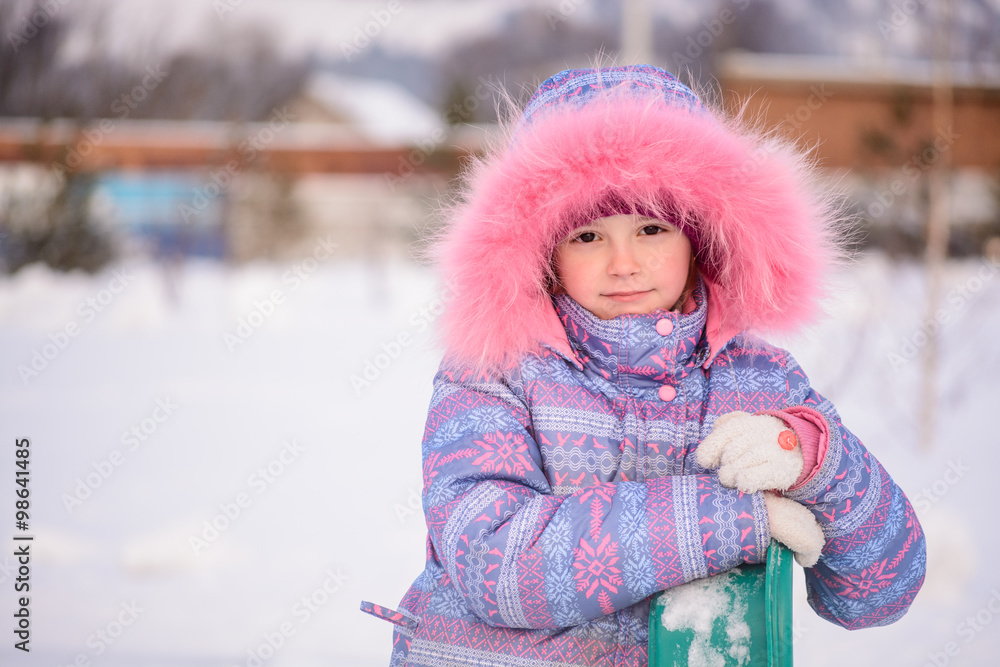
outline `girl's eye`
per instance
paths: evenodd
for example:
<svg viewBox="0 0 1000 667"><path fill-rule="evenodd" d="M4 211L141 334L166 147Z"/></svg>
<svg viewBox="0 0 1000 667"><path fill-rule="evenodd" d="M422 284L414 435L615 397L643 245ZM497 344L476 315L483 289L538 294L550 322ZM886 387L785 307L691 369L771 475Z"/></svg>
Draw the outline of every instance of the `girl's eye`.
<svg viewBox="0 0 1000 667"><path fill-rule="evenodd" d="M597 237L596 233L592 232L583 232L577 236L575 240L585 243L589 243L594 241Z"/></svg>
<svg viewBox="0 0 1000 667"><path fill-rule="evenodd" d="M654 235L666 231L666 230L659 226L655 225L648 225L643 227L641 231L641 235Z"/></svg>

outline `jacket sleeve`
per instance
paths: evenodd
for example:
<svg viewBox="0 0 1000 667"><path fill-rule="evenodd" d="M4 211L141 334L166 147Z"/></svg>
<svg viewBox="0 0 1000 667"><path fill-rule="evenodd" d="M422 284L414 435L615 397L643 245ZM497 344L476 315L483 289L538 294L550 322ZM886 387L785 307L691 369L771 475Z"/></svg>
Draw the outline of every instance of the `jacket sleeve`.
<svg viewBox="0 0 1000 667"><path fill-rule="evenodd" d="M476 616L493 625L520 628L559 628L572 626L626 608L661 590L739 566L763 561L770 536L762 494L742 494L721 486L712 474L660 478L646 482L620 481L595 483L568 495L555 495L545 470L539 445L532 436L530 412L517 382L441 369L435 378L435 386L423 442L424 508L432 547L449 578Z"/></svg>
<svg viewBox="0 0 1000 667"><path fill-rule="evenodd" d="M926 552L924 535L911 503L879 462L843 424L833 405L811 387L803 371L789 354L787 358L789 409L811 411L811 421L820 425L823 455L808 479L793 487L784 495L805 505L814 513L826 536L826 543L817 566L805 570L809 604L820 616L851 630L890 624L904 615L921 587L925 573Z"/></svg>

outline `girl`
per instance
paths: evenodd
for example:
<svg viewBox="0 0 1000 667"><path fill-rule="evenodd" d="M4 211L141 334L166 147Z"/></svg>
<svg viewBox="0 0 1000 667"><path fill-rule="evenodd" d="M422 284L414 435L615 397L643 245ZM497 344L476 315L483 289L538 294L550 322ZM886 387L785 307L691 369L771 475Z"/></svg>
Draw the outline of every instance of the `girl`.
<svg viewBox="0 0 1000 667"><path fill-rule="evenodd" d="M771 536L790 547L805 570L810 605L820 616L850 629L888 624L903 616L923 582L926 545L910 502L785 350L768 345L751 332L795 331L812 318L837 255L833 209L808 188L809 168L793 148L748 133L707 108L671 74L652 66L567 70L545 81L528 103L507 147L476 163L434 255L454 294L441 320L446 356L437 375L423 442L423 502L428 532L426 567L395 612L365 602L363 608L396 624L391 665L646 665L650 597L658 591L766 559Z"/></svg>

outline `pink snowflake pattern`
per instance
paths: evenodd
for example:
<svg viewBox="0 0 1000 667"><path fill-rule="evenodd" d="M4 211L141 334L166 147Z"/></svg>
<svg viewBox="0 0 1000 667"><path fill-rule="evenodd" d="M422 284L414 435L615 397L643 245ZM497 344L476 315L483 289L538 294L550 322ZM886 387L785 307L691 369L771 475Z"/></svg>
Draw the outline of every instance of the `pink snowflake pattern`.
<svg viewBox="0 0 1000 667"><path fill-rule="evenodd" d="M589 487L579 494L578 498L581 504L585 504L588 499L591 504L590 511L591 515L590 528L590 532L591 538L595 541L599 539L599 535L602 527L605 513L604 503L611 504L614 493L613 485L609 484L599 484Z"/></svg>
<svg viewBox="0 0 1000 667"><path fill-rule="evenodd" d="M610 598L606 590L601 590L598 597L598 601L602 612L606 615L612 614L615 610Z"/></svg>
<svg viewBox="0 0 1000 667"><path fill-rule="evenodd" d="M523 475L534 468L532 461L525 453L529 448L522 434L497 432L485 435L483 441L478 440L474 443L482 448L482 453L473 461L474 465L481 466L484 471L495 473L503 473L509 475Z"/></svg>
<svg viewBox="0 0 1000 667"><path fill-rule="evenodd" d="M600 500L607 503L611 503L613 498L615 489L613 484L608 483L604 484L599 484L588 487L577 496L577 498L581 505L592 499L596 500Z"/></svg>
<svg viewBox="0 0 1000 667"><path fill-rule="evenodd" d="M620 568L615 567L618 560L617 551L618 543L611 541L610 534L606 534L603 540L596 547L588 543L585 539L581 539L580 547L574 550L575 561L573 566L577 571L574 578L577 582L577 591L585 591L585 597L590 598L599 587L607 588L611 593L618 594L617 586L623 584Z"/></svg>
<svg viewBox="0 0 1000 667"><path fill-rule="evenodd" d="M456 460L467 458L477 453L476 451L470 448L455 451L443 456L439 452L435 452L429 455L424 462L423 466L424 490L429 489L433 482L435 477L439 474L439 467Z"/></svg>
<svg viewBox="0 0 1000 667"><path fill-rule="evenodd" d="M888 586L897 573L885 573L887 561L883 560L863 570L856 576L849 575L834 577L843 587L843 594L853 599L864 598Z"/></svg>

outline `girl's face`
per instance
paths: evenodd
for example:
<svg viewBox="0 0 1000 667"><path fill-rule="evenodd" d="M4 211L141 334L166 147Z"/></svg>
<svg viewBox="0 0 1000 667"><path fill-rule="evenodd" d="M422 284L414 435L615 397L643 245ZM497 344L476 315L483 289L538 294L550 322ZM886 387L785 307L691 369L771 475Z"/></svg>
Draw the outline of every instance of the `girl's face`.
<svg viewBox="0 0 1000 667"><path fill-rule="evenodd" d="M556 271L562 290L600 319L610 319L622 314L647 314L659 308L669 310L682 305L678 303L688 283L692 254L690 241L678 228L664 221L637 215L622 215L600 218L574 230L557 245L554 255Z"/></svg>

